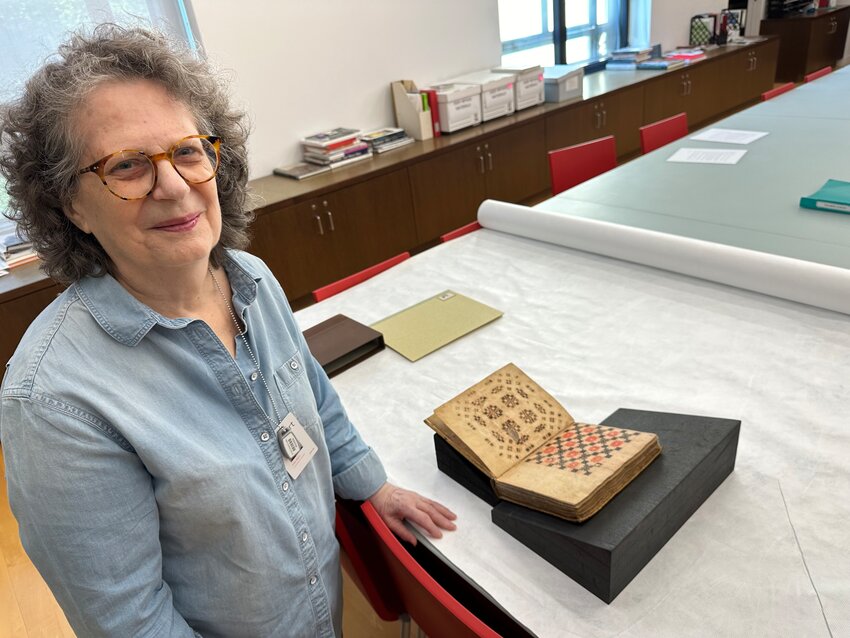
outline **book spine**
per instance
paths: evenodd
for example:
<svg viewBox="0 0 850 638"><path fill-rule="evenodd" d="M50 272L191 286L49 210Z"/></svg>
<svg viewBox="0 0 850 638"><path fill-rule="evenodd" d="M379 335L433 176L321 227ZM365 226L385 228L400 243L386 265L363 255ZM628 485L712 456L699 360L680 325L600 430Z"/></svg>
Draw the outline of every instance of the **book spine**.
<svg viewBox="0 0 850 638"><path fill-rule="evenodd" d="M425 91L428 97L429 106L431 113L433 133L434 137L439 137L441 134L441 125L439 115L439 107L436 90L430 89Z"/></svg>
<svg viewBox="0 0 850 638"><path fill-rule="evenodd" d="M850 205L839 203L808 197L803 197L800 201L800 206L806 208L817 210L825 210L850 214Z"/></svg>

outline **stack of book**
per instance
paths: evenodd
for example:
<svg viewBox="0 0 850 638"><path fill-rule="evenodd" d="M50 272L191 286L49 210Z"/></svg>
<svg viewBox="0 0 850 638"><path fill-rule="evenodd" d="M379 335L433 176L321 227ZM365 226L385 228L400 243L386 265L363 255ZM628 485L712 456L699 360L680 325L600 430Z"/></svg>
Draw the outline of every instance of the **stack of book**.
<svg viewBox="0 0 850 638"><path fill-rule="evenodd" d="M704 50L700 48L679 48L664 54L664 58L672 60L680 60L687 64L707 58Z"/></svg>
<svg viewBox="0 0 850 638"><path fill-rule="evenodd" d="M638 68L638 64L651 58L652 51L652 47L624 47L611 52L611 56L606 65L606 70L632 70Z"/></svg>
<svg viewBox="0 0 850 638"><path fill-rule="evenodd" d="M359 139L367 144L372 152L379 154L405 146L413 143L414 139L406 134L403 128L384 128L368 132L360 135Z"/></svg>
<svg viewBox="0 0 850 638"><path fill-rule="evenodd" d="M356 129L346 128L334 128L334 129L314 134L302 139L303 157L306 162L331 168L339 167L370 158L372 154L368 144L359 139L360 131Z"/></svg>
<svg viewBox="0 0 850 638"><path fill-rule="evenodd" d="M684 60L676 59L670 59L659 57L654 57L638 63L636 68L640 70L654 70L661 71L672 70L683 66L686 64Z"/></svg>
<svg viewBox="0 0 850 638"><path fill-rule="evenodd" d="M36 261L38 258L29 240L13 228L10 230L4 228L2 234L0 234L0 271L6 271L1 274L5 274L11 269Z"/></svg>

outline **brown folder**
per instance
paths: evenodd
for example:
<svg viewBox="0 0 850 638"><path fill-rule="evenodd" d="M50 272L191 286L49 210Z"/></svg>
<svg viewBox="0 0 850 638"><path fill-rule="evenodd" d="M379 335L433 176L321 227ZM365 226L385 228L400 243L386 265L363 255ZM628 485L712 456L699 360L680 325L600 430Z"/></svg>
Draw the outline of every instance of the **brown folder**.
<svg viewBox="0 0 850 638"><path fill-rule="evenodd" d="M384 345L383 334L344 315L339 314L332 317L302 332L312 354L330 377L343 371L383 349Z"/></svg>

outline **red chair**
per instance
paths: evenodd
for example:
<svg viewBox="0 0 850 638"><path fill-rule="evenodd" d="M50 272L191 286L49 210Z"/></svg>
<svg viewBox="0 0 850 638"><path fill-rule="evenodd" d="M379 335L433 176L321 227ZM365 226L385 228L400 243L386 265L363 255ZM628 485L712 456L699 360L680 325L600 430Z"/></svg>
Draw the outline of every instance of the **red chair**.
<svg viewBox="0 0 850 638"><path fill-rule="evenodd" d="M642 153L645 154L661 147L687 135L688 131L687 114L683 112L639 128Z"/></svg>
<svg viewBox="0 0 850 638"><path fill-rule="evenodd" d="M440 236L441 244L472 232L481 229L481 225L476 221L442 235Z"/></svg>
<svg viewBox="0 0 850 638"><path fill-rule="evenodd" d="M361 507L378 540L379 547L395 583L398 593L407 612L426 635L434 637L469 638L499 638L499 635L468 610L435 581L410 554L382 520L372 505L367 500Z"/></svg>
<svg viewBox="0 0 850 638"><path fill-rule="evenodd" d="M410 252L404 252L387 260L330 284L313 291L312 295L315 301L319 302L367 280L372 277L380 273L409 258Z"/></svg>
<svg viewBox="0 0 850 638"><path fill-rule="evenodd" d="M576 185L616 167L617 163L615 136L608 136L599 139L551 151L548 153L552 190L552 194L556 195Z"/></svg>
<svg viewBox="0 0 850 638"><path fill-rule="evenodd" d="M791 90L796 87L793 82L789 82L762 93L762 101L766 101Z"/></svg>
<svg viewBox="0 0 850 638"><path fill-rule="evenodd" d="M827 75L832 72L832 67L827 66L808 74L804 76L804 82L808 83L815 80Z"/></svg>
<svg viewBox="0 0 850 638"><path fill-rule="evenodd" d="M343 560L343 566L351 579L369 603L378 617L385 622L401 621L401 636L408 635L410 619L405 611L383 558L374 534L365 521L358 505L352 501L336 501L336 537L349 560Z"/></svg>

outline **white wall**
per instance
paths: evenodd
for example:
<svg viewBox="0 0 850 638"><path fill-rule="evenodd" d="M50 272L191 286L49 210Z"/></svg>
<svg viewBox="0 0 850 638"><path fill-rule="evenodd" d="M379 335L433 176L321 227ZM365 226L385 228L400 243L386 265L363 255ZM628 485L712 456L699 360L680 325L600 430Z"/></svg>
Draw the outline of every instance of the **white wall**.
<svg viewBox="0 0 850 638"><path fill-rule="evenodd" d="M251 115L254 127L250 142L250 166L252 178L270 174L274 167L300 159L299 138L336 125L370 129L395 123L388 84L395 79L412 79L423 86L461 73L497 66L501 58L497 6L497 0L427 0L423 2L401 2L397 0L281 0L231 0L226 2L198 0L192 4L202 41L210 59L233 72L233 88L237 99Z"/></svg>
<svg viewBox="0 0 850 638"><path fill-rule="evenodd" d="M728 0L653 0L652 5L651 30L651 43L662 43L662 49L666 51L677 46L686 46L689 42L689 27L691 17L701 13L718 13L723 9L728 7Z"/></svg>

